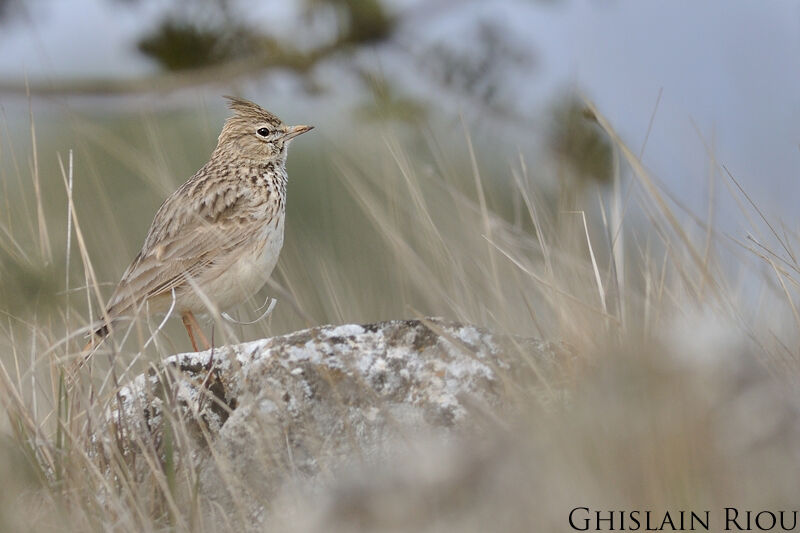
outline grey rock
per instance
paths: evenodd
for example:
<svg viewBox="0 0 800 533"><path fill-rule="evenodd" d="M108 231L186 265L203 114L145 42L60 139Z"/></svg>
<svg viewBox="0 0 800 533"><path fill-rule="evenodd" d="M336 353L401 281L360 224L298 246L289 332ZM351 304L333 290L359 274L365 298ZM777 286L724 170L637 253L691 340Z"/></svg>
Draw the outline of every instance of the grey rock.
<svg viewBox="0 0 800 533"><path fill-rule="evenodd" d="M481 417L493 417L504 405L510 390L522 383L535 385L544 372L549 376L562 371L574 356L564 344L496 335L476 327L435 319L394 321L363 325L322 326L285 335L199 353L180 354L167 358L160 369L141 375L120 390L118 405L108 416L124 438L126 453L133 454L145 448L159 450L163 458L167 440L177 456L170 459L177 467L194 471L201 495L216 504L208 507L215 520L239 521L246 527L254 527L269 516L271 503L292 484L318 482L319 488L352 465L380 465L397 452L399 444L424 436L445 439L461 434ZM178 425L186 431L173 431ZM165 426L171 430L166 439Z"/></svg>

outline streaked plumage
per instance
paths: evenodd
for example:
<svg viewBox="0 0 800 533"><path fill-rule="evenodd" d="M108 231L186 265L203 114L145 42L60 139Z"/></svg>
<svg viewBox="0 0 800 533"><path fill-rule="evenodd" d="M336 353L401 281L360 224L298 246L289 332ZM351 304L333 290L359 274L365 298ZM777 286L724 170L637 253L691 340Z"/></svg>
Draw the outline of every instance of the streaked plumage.
<svg viewBox="0 0 800 533"><path fill-rule="evenodd" d="M274 115L248 100L229 97L234 115L226 121L211 159L187 181L164 201L155 216L140 252L127 269L107 305L105 317L113 323L122 317L131 316L146 305L149 312L163 312L171 306L173 289L176 297L176 312L193 320L192 313L207 312L206 299L219 309L225 309L242 301L262 287L269 277L277 261L283 240L287 177L285 165L289 140L309 130L309 126L288 127ZM100 337L108 333L107 324L96 331Z"/></svg>

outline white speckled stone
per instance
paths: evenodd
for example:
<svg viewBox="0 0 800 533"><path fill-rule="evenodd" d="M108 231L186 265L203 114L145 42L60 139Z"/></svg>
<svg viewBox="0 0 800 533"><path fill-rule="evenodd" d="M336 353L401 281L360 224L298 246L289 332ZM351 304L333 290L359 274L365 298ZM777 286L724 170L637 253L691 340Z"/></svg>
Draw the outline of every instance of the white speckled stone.
<svg viewBox="0 0 800 533"><path fill-rule="evenodd" d="M508 358L503 349L503 339L477 327L432 318L421 321L393 321L367 325L322 326L282 336L216 349L212 360L210 352L179 354L164 360L164 372L139 376L120 390L123 424L130 431L146 431L159 443L164 394L153 393L168 383L183 417L203 431L189 431L199 438L191 458L199 474L203 493L221 502L231 502L232 494L247 506L249 516L264 516L264 503L288 481L316 477L352 461L377 460L390 448L416 434L448 434L470 424L470 408L492 411L503 406L504 379L513 374L520 379L519 352ZM540 368L557 367L570 352L560 344L517 338L513 344L535 359ZM116 420L120 413L114 410L109 419Z"/></svg>

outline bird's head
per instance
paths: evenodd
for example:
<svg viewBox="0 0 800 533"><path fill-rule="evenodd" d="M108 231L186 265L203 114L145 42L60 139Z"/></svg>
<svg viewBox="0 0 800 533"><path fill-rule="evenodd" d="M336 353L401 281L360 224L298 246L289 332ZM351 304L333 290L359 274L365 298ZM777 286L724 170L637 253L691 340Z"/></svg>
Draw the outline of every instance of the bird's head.
<svg viewBox="0 0 800 533"><path fill-rule="evenodd" d="M287 147L291 139L314 128L306 125L290 126L283 123L278 117L254 103L244 99L236 97L226 96L229 101L229 106L236 114L227 119L220 135L216 151L230 153L235 157L245 158L264 162L275 161L280 163L285 162Z"/></svg>

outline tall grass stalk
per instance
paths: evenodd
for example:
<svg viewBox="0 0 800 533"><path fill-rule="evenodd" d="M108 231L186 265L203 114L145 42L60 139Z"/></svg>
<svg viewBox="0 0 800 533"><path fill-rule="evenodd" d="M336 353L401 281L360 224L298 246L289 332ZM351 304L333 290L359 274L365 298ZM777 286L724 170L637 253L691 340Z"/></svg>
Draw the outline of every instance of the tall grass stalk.
<svg viewBox="0 0 800 533"><path fill-rule="evenodd" d="M462 144L447 146L429 130L422 148L416 136L390 128L362 139L371 150L336 144L336 154L313 163L311 156L291 160L286 247L269 287L238 311L244 320L270 294L281 302L267 321L251 326L213 319L215 343L232 343L321 324L440 315L510 334L565 341L574 346L584 364L552 382L526 353L512 353L535 371L536 383L503 376L508 392L509 411L493 414L495 431L508 434L538 471L541 485L552 489L518 513L530 513L531 523L564 523L541 502L558 501L557 510L574 500L668 506L701 501L705 506L754 497L755 488L724 485L723 480L753 473L738 460L770 469L771 481L756 481L766 502L779 502L781 491L796 482L795 468L775 469L772 461L747 448L737 456L714 440L716 428L704 426L700 416L714 417L709 398L724 397L723 408L753 401L723 372L705 375L703 361L723 360L722 369L750 363L770 374L772 382L797 381L800 269L794 252L798 234L770 220L726 167L722 167L753 237L730 237L714 227L714 201L720 190L711 176L708 209L704 217L684 213L641 162L644 145L636 155L595 107L589 106L619 155L612 190L570 191L571 200L560 202L544 171L523 153L502 165L485 163L466 122ZM8 216L0 216L0 275L24 277L44 265L42 286L57 278L63 296L28 302L8 285L0 291L0 400L7 414L0 423L0 473L6 481L0 499L0 530L220 531L249 518L241 506L221 510L201 492L199 475L189 459L198 443L185 420L168 414L166 456L119 420L107 423L118 409L120 388L139 371L161 372L157 360L188 347L178 326L143 317L119 328L82 370L78 382L68 382L65 369L79 356L84 335L127 259L116 252L140 245L107 215L126 206L99 178L103 158L110 158L142 175L143 195L129 201L154 202L175 185L159 178L175 174L162 126L146 123L146 146L135 147L82 120L75 126L98 152L70 148L66 165L58 156L56 173L42 171L31 107L31 179L13 184L4 170L0 177ZM772 448L781 460L788 460L790 434L774 433ZM214 456L232 494L235 483L223 458ZM132 222L131 234L143 234L151 211ZM73 237L83 269L71 270ZM789 403L792 396L767 393L762 398ZM0 144L0 155L9 161L10 146ZM48 203L57 185L60 204ZM67 231L51 232L65 218ZM758 236L766 225L770 242ZM63 265L53 262L63 249Z"/></svg>

